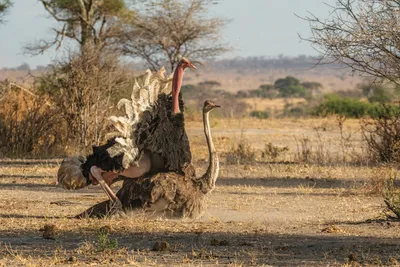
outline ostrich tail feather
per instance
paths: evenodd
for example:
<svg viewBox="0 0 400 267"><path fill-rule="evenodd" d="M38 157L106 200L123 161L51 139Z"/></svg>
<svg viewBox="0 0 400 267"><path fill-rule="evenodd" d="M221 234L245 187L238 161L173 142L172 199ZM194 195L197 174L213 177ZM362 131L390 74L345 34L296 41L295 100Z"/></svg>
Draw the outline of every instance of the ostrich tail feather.
<svg viewBox="0 0 400 267"><path fill-rule="evenodd" d="M138 148L134 141L133 134L137 129L137 126L143 115L144 111L151 110L154 108L161 94L169 94L172 90L172 77L165 77L165 68L163 67L158 72L152 73L149 69L143 75L136 77L132 88L131 99L122 99L118 102L117 107L119 110L123 109L125 113L121 116L111 116L109 119L116 131L108 135L118 136L114 145L107 149L111 157L117 156L123 154L123 167L125 168L131 164L136 162L140 157L140 153Z"/></svg>

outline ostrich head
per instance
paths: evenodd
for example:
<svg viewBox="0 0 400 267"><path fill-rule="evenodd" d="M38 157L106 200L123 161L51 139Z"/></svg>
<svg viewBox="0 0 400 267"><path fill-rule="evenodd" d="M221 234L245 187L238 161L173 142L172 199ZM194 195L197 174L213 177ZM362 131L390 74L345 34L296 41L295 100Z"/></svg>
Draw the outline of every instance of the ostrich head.
<svg viewBox="0 0 400 267"><path fill-rule="evenodd" d="M189 59L185 58L182 58L178 64L178 66L180 66L184 69L188 67L194 69L196 69L196 67L191 63Z"/></svg>
<svg viewBox="0 0 400 267"><path fill-rule="evenodd" d="M75 157L71 157L63 160L58 171L57 176L58 183L65 189L79 189L85 187L87 184L87 179L83 176L81 166L83 162L82 158Z"/></svg>
<svg viewBox="0 0 400 267"><path fill-rule="evenodd" d="M209 100L206 100L204 103L203 112L206 113L210 112L211 111L215 108L217 108L221 107L220 105L216 105L213 101Z"/></svg>

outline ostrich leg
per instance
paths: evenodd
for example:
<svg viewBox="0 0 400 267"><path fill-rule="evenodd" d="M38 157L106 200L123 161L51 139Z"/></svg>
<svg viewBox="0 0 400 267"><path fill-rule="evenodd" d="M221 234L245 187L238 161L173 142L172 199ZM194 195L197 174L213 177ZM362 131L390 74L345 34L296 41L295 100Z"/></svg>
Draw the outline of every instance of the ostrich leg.
<svg viewBox="0 0 400 267"><path fill-rule="evenodd" d="M113 204L117 206L122 207L122 205L120 201L108 185L104 180L101 173L102 173L102 169L96 166L92 166L90 170L90 171L93 176L99 183L104 191L110 199Z"/></svg>

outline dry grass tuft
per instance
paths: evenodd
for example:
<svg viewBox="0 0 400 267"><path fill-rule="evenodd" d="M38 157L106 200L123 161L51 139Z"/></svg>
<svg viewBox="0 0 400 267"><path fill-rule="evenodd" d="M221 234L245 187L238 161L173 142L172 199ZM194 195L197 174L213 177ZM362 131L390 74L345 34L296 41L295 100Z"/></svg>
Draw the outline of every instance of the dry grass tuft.
<svg viewBox="0 0 400 267"><path fill-rule="evenodd" d="M226 163L229 164L251 164L255 162L256 160L255 151L244 137L242 133L239 142L235 145L233 145L230 151L226 153Z"/></svg>
<svg viewBox="0 0 400 267"><path fill-rule="evenodd" d="M43 233L42 235L44 239L49 239L54 240L56 239L57 231L57 226L54 224L47 224L39 231L43 231Z"/></svg>

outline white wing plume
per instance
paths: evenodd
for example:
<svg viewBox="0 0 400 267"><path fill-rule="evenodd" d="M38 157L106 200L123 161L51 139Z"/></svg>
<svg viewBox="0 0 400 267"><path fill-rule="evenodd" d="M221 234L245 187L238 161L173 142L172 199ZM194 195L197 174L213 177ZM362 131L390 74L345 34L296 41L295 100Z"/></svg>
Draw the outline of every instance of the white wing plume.
<svg viewBox="0 0 400 267"><path fill-rule="evenodd" d="M150 70L147 70L145 74L136 78L134 84L131 96L131 100L127 99L121 99L117 105L118 109L124 108L125 111L123 116L111 116L109 119L117 131L111 134L111 136L119 136L115 139L116 144L109 148L107 150L111 157L113 157L124 154L122 163L124 168L127 168L131 165L137 163L138 159L140 158L139 151L132 137L132 133L136 130L136 127L144 111L152 109L157 102L159 95L163 93L168 94L171 92L171 85L172 77L165 77L165 69L163 66L158 72L153 74Z"/></svg>

